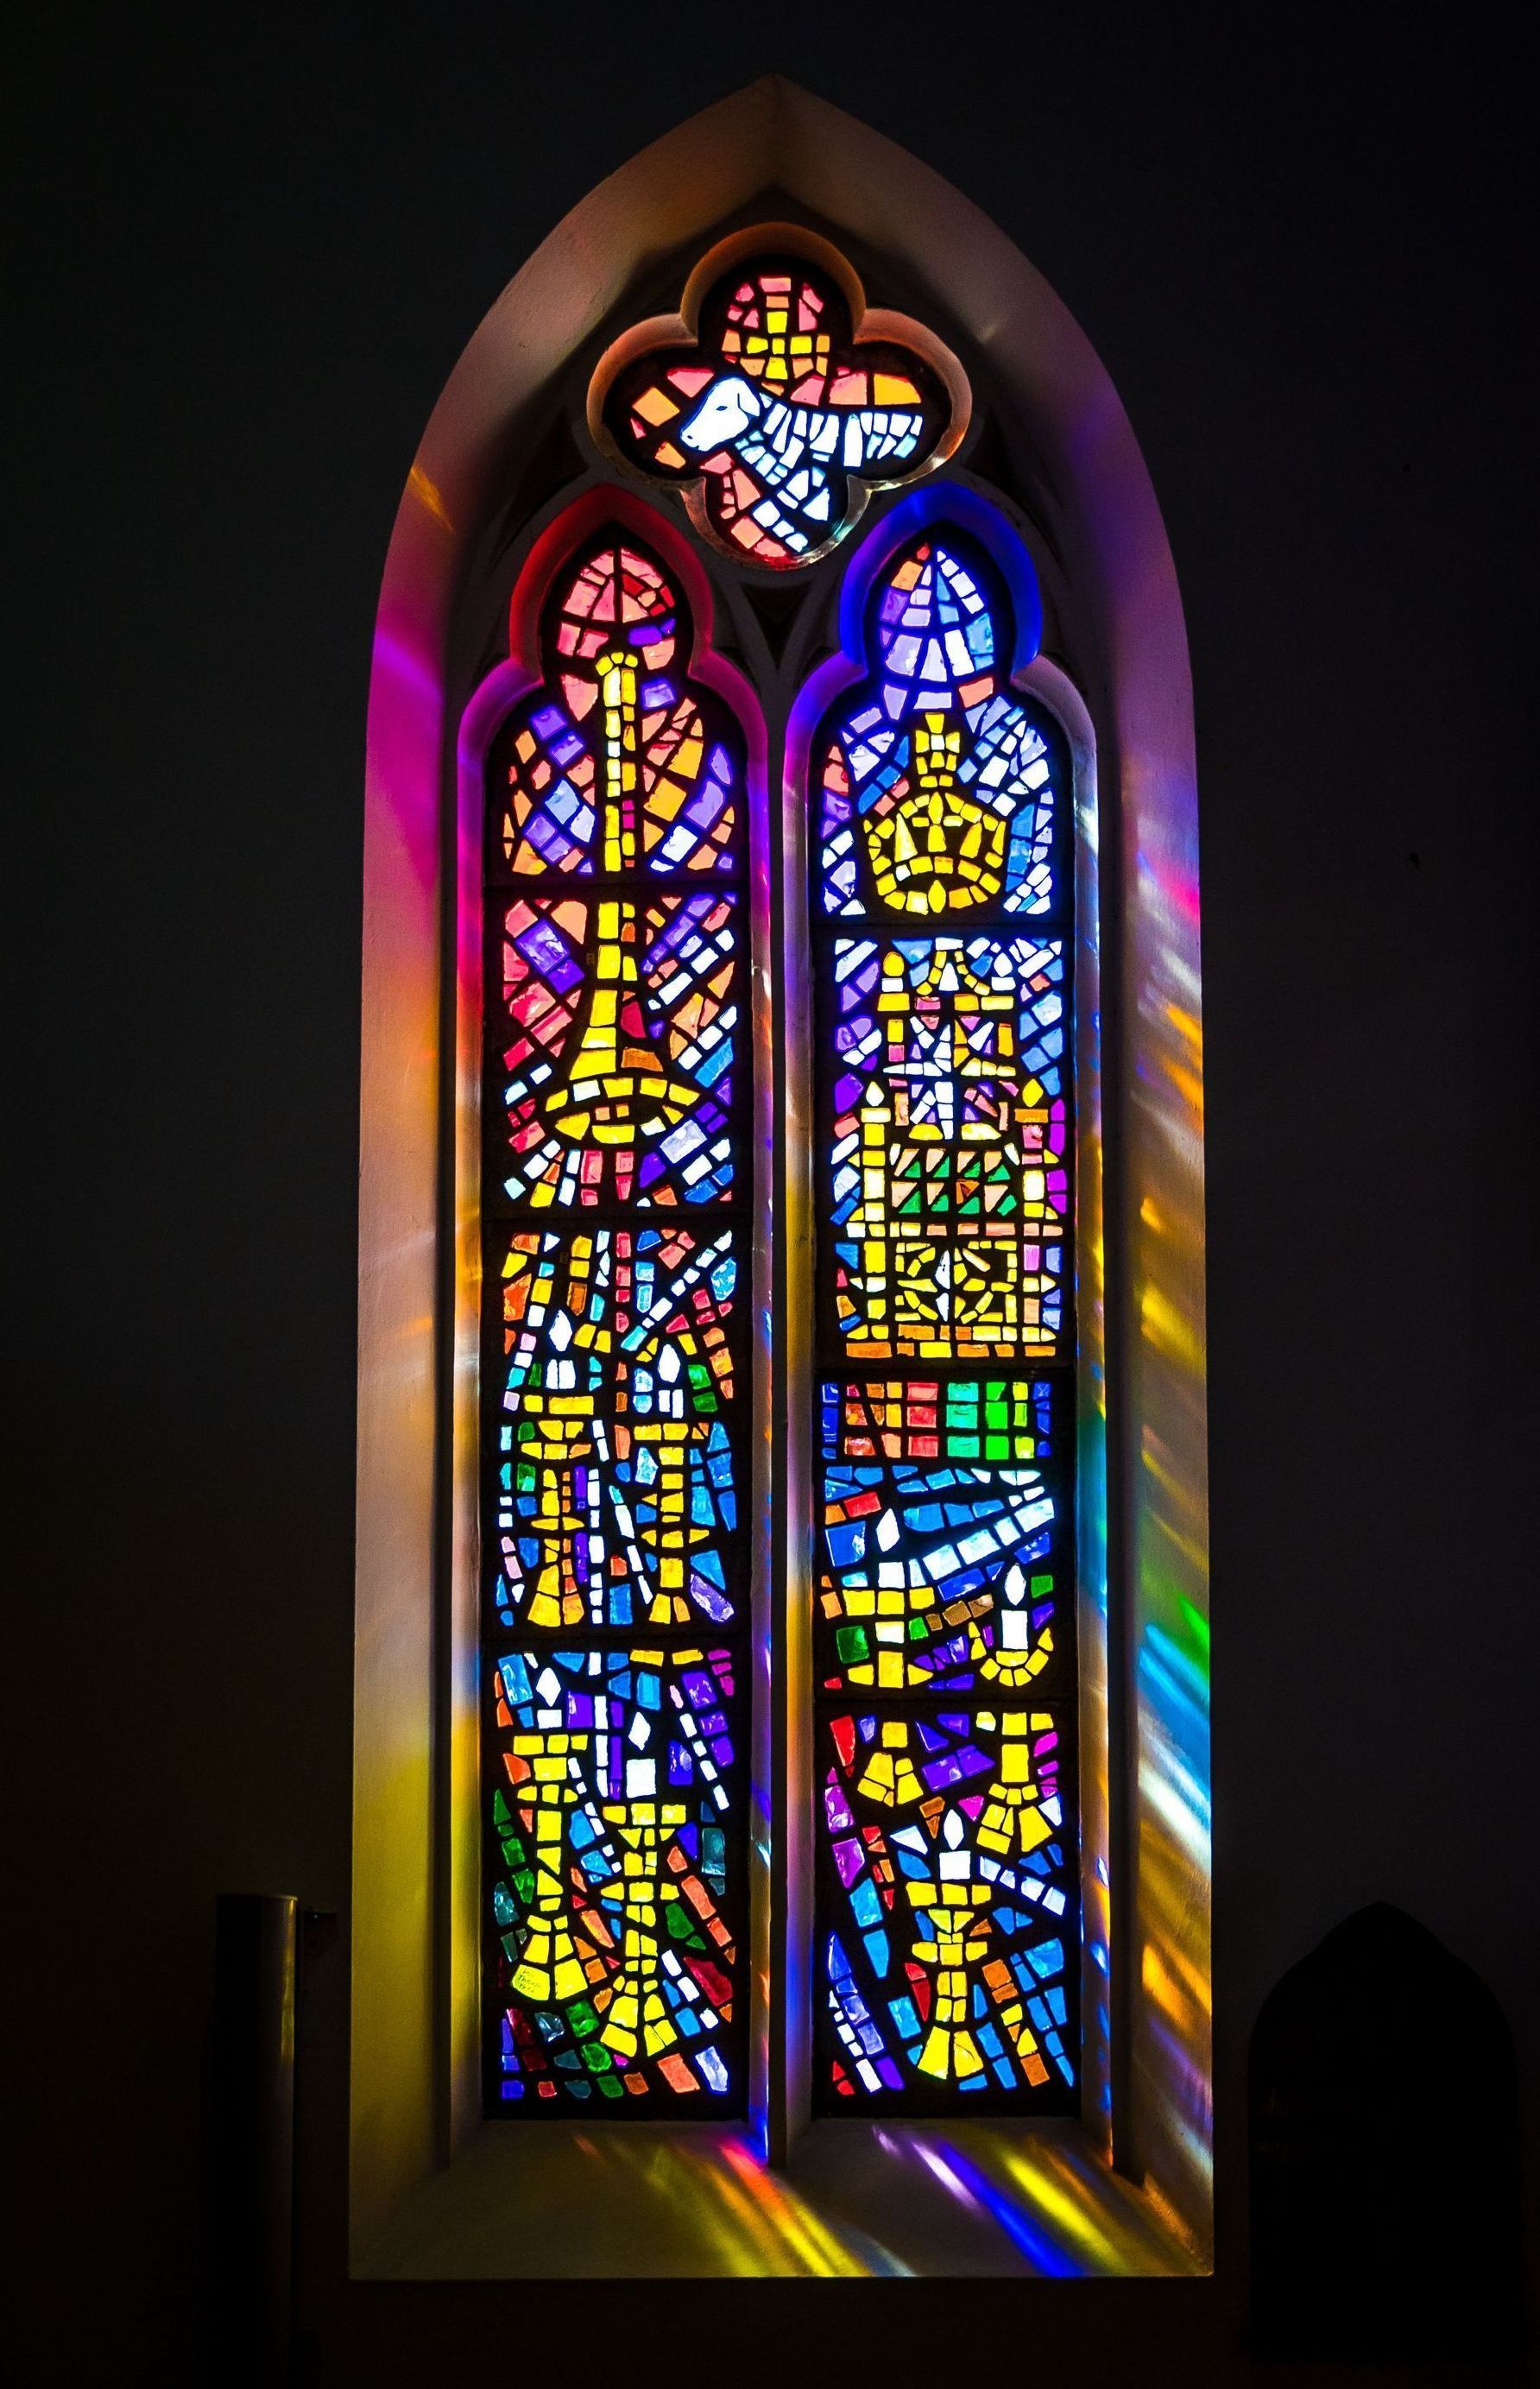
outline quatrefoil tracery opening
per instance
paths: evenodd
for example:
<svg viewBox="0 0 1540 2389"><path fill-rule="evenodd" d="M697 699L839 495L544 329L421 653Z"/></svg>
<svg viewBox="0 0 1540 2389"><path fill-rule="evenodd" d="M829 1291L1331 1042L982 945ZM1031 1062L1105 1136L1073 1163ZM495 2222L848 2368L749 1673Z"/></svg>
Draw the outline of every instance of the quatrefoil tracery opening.
<svg viewBox="0 0 1540 2389"><path fill-rule="evenodd" d="M947 461L962 436L971 405L967 381L956 359L924 327L906 316L866 309L859 283L838 252L784 227L770 225L721 246L692 275L678 317L655 318L624 336L603 358L590 388L589 423L598 443L630 468L677 488L699 535L738 561L783 571L808 565L833 548L857 521L872 491L909 483Z"/></svg>

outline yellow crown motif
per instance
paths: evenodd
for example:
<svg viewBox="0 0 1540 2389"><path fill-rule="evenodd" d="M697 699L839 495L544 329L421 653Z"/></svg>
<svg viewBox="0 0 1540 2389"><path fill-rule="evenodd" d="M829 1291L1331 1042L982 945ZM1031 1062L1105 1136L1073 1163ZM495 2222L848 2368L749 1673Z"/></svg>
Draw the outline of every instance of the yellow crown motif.
<svg viewBox="0 0 1540 2389"><path fill-rule="evenodd" d="M996 900L1003 885L1008 822L958 783L961 736L961 722L942 711L917 716L911 734L911 761L906 779L865 817L864 827L870 859L880 900L896 911L930 916L968 911Z"/></svg>

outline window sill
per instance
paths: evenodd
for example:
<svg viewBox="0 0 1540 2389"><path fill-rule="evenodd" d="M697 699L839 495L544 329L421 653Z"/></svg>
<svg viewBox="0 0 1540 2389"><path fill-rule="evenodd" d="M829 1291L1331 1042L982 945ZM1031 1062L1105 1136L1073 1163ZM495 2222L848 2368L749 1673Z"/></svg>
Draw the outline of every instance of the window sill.
<svg viewBox="0 0 1540 2389"><path fill-rule="evenodd" d="M866 2124L838 2120L817 2124L798 2140L783 2171L763 2167L742 2131L718 2127L483 2126L452 2164L408 2196L356 2271L375 2280L668 2278L1037 2278L1193 2277L1206 2271L1148 2198L1095 2157L1078 2124Z"/></svg>

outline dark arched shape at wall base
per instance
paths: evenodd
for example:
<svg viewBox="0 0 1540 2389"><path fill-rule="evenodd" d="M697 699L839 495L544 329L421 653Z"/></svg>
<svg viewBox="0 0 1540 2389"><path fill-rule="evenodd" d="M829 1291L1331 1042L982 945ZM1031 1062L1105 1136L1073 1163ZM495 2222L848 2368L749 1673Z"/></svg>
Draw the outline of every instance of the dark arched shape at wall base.
<svg viewBox="0 0 1540 2389"><path fill-rule="evenodd" d="M1304 2360L1416 2361L1514 2357L1522 2342L1520 2146L1515 2056L1509 2030L1493 1993L1426 1929L1391 1903L1375 1902L1339 1925L1269 1993L1254 2031L1250 2060L1253 2342L1258 2355Z"/></svg>

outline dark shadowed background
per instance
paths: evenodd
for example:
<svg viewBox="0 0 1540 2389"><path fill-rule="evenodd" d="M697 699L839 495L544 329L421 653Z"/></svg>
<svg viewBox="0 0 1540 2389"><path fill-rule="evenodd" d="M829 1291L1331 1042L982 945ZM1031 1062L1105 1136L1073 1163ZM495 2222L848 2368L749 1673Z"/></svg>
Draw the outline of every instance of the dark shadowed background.
<svg viewBox="0 0 1540 2389"><path fill-rule="evenodd" d="M19 281L6 341L27 408L6 476L26 553L11 584L12 713L32 735L6 792L16 912L9 1039L25 1055L6 1167L26 1195L11 1232L14 1450L30 1531L6 1603L22 1862L9 1871L8 2058L24 2083L29 2382L180 2383L190 2370L200 2090L217 1890L286 1889L325 1910L348 1903L358 964L363 721L375 599L398 495L438 390L501 285L584 189L679 119L769 68L789 74L913 149L998 219L1079 318L1126 402L1168 523L1190 631L1199 740L1208 1078L1220 2273L1215 2284L993 2287L974 2314L948 2284L719 2289L690 2361L730 2382L753 2359L863 2379L859 2331L911 2353L966 2346L989 2379L1025 2380L1075 2338L1077 2381L1241 2378L1245 2041L1276 1977L1346 1911L1381 1896L1412 1910L1487 1979L1518 2033L1533 2152L1537 2107L1534 1186L1534 796L1525 722L1534 612L1527 80L1481 12L991 6L455 6L411 10L39 10L12 40ZM322 2328L321 2378L434 2381L457 2370L425 2293ZM321 2268L335 2233L336 2094L318 2091L310 2124ZM1432 2030L1417 2096L1459 2102L1462 2052ZM517 2384L528 2290L501 2293L507 2380ZM1429 2262L1458 2183L1429 2180ZM549 2378L619 2378L598 2350Z"/></svg>

